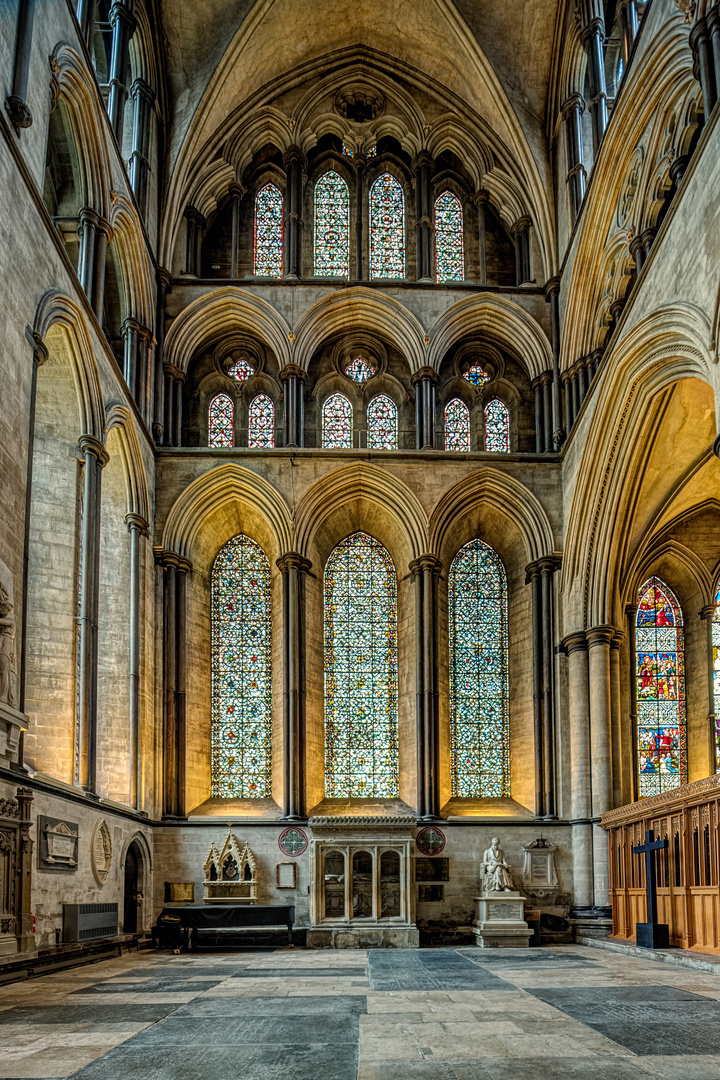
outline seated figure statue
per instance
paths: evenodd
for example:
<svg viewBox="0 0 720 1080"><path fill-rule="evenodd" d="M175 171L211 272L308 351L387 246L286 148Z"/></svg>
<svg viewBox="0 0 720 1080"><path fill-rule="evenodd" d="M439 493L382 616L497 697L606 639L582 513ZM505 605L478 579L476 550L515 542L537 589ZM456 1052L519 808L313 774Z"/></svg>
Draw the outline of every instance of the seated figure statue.
<svg viewBox="0 0 720 1080"><path fill-rule="evenodd" d="M514 891L511 873L511 867L506 863L503 850L499 846L499 840L496 836L491 839L491 846L484 852L481 870L482 883L484 893L491 892Z"/></svg>

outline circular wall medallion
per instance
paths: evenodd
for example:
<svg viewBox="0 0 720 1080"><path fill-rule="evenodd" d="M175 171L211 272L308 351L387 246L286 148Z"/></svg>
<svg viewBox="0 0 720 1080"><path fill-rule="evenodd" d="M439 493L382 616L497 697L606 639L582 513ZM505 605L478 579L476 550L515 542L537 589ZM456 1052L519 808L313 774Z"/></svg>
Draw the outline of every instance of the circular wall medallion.
<svg viewBox="0 0 720 1080"><path fill-rule="evenodd" d="M287 828L282 831L278 839L278 845L280 850L286 855L292 857L296 857L304 853L308 845L308 839L306 834L303 829L293 826Z"/></svg>
<svg viewBox="0 0 720 1080"><path fill-rule="evenodd" d="M442 830L434 826L427 826L420 830L416 838L416 845L421 854L428 856L432 856L440 854L444 849L446 842L446 837Z"/></svg>

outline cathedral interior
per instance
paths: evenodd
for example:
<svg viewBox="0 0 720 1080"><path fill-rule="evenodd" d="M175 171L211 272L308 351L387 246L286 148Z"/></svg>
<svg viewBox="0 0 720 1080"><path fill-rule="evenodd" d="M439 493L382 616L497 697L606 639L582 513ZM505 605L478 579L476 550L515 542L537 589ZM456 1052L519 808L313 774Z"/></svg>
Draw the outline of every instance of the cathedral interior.
<svg viewBox="0 0 720 1080"><path fill-rule="evenodd" d="M467 1023L473 996L546 987L494 1065L563 1005L562 987L611 987L613 960L630 995L640 928L663 926L671 954L706 963L698 1025L720 1020L720 914L720 547L720 109L720 6L709 0L252 0L8 0L0 6L0 290L0 983L39 975L60 1012L70 1008L67 969L87 994L190 972L211 981L210 962L171 949L227 946L232 985L282 984L293 962L307 965L298 996L328 978L349 1031L359 1021L361 1056L314 1058L307 1073L242 1066L247 1080L287 1077L496 1077L488 1063L433 1072L426 1015L406 1067L383 1071L382 992L450 993ZM140 1046L114 1066L60 1049L52 1060L5 1058L6 991L0 994L0 1076L149 1076ZM653 1053L598 1027L607 1046L561 1052L568 1077L690 1077L611 1056ZM502 980L511 947L556 957L566 976ZM695 986L648 958L641 960L680 1016ZM699 1033L694 1047L656 1053L698 1054L699 1080L720 1078L720 1044ZM226 1079L178 1059L151 1076ZM616 1062L610 1068L573 1072L572 1057L588 1052ZM83 964L106 963L105 990ZM452 1062L453 1031L435 1034ZM244 944L286 952L232 952Z"/></svg>

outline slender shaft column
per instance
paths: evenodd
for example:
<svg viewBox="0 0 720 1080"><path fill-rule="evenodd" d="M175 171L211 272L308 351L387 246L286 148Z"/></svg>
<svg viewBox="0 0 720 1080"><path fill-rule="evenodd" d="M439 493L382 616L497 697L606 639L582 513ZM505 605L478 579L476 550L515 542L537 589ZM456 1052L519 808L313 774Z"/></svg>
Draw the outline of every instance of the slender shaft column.
<svg viewBox="0 0 720 1080"><path fill-rule="evenodd" d="M93 35L95 10L96 0L78 0L76 11L76 15L84 43L89 47Z"/></svg>
<svg viewBox="0 0 720 1080"><path fill-rule="evenodd" d="M285 227L286 245L285 276L290 279L298 279L301 275L301 252L303 221L302 211L303 191L303 173L306 162L305 156L299 146L291 146L286 152L283 159L286 172L286 214L287 218Z"/></svg>
<svg viewBox="0 0 720 1080"><path fill-rule="evenodd" d="M83 498L79 594L77 728L78 757L76 770L77 784L87 792L94 793L96 789L97 739L97 687L100 532L101 484L102 467L110 460L102 444L92 436L86 435L80 438L79 447L84 459L83 470Z"/></svg>
<svg viewBox="0 0 720 1080"><path fill-rule="evenodd" d="M566 637L563 642L568 656L568 699L570 722L570 769L571 773L573 878L574 903L570 910L571 917L579 918L593 916L593 836L590 822L591 812L590 724L587 641L584 632L576 632Z"/></svg>
<svg viewBox="0 0 720 1080"><path fill-rule="evenodd" d="M152 117L155 104L155 94L151 87L142 79L135 79L132 85L131 94L134 108L133 115L132 149L130 161L130 179L133 192L141 214L145 217L147 213L148 190L150 171L150 150L152 126Z"/></svg>
<svg viewBox="0 0 720 1080"><path fill-rule="evenodd" d="M131 512L125 518L130 534L130 658L129 686L130 756L131 806L140 810L142 801L141 770L140 695L141 621L141 552L140 547L141 537L146 534L148 525L144 518Z"/></svg>
<svg viewBox="0 0 720 1080"><path fill-rule="evenodd" d="M542 390L543 426L543 440L542 451L547 453L553 451L552 438L553 427L552 408L552 390L553 376L551 371L546 371L541 375L540 379Z"/></svg>
<svg viewBox="0 0 720 1080"><path fill-rule="evenodd" d="M542 683L543 705L543 777L545 817L551 819L557 817L556 775L555 668L555 611L553 577L560 561L554 556L544 556L539 560L542 630Z"/></svg>
<svg viewBox="0 0 720 1080"><path fill-rule="evenodd" d="M305 729L305 575L311 571L311 563L296 552L290 552L279 559L276 563L282 574L283 600L283 804L285 820L301 820L305 815L304 791Z"/></svg>
<svg viewBox="0 0 720 1080"><path fill-rule="evenodd" d="M612 807L612 733L610 655L610 644L615 632L615 627L603 625L587 630L590 695L590 730L592 805L592 819L599 819L600 815ZM609 896L609 872L607 838L599 824L594 823L593 864L595 913L600 917L605 917L611 912Z"/></svg>
<svg viewBox="0 0 720 1080"><path fill-rule="evenodd" d="M535 448L537 454L542 453L545 442L543 403L543 389L541 379L538 377L532 381L531 385L534 393L535 417Z"/></svg>
<svg viewBox="0 0 720 1080"><path fill-rule="evenodd" d="M78 233L80 240L80 250L78 266L78 278L98 319L102 320L104 293L104 286L107 244L113 233L109 223L100 218L92 208L84 208L79 214Z"/></svg>
<svg viewBox="0 0 720 1080"><path fill-rule="evenodd" d="M621 53L625 70L627 70L632 49L638 30L638 18L636 0L620 0L617 9L621 27Z"/></svg>
<svg viewBox="0 0 720 1080"><path fill-rule="evenodd" d="M158 268L157 275L157 299L156 318L157 336L155 352L154 407L154 415L152 429L153 438L158 446L164 442L165 424L165 404L166 382L164 368L164 351L166 308L165 299L171 288L171 276L165 268Z"/></svg>
<svg viewBox="0 0 720 1080"><path fill-rule="evenodd" d="M708 30L710 37L710 47L716 94L716 100L720 87L720 10L716 2L707 12L706 17Z"/></svg>
<svg viewBox="0 0 720 1080"><path fill-rule="evenodd" d="M620 806L623 802L624 776L626 757L622 729L622 711L620 649L624 637L623 633L616 633L613 637L610 644L611 715L612 745L612 807Z"/></svg>
<svg viewBox="0 0 720 1080"><path fill-rule="evenodd" d="M531 219L526 215L518 220L512 227L512 232L515 240L516 260L516 282L517 286L531 282L529 234Z"/></svg>
<svg viewBox="0 0 720 1080"><path fill-rule="evenodd" d="M138 394L139 358L139 346L142 327L134 318L128 318L122 323L121 334L124 344L124 363L123 372L126 384L133 399L137 401Z"/></svg>
<svg viewBox="0 0 720 1080"><path fill-rule="evenodd" d="M190 276L198 277L201 269L201 253L202 233L206 223L204 217L194 207L189 207L184 211L187 225L186 248L186 262L185 273Z"/></svg>
<svg viewBox="0 0 720 1080"><path fill-rule="evenodd" d="M126 73L128 61L128 49L130 40L135 28L135 20L130 10L124 3L115 0L110 10L110 21L112 28L112 36L107 110L113 130L119 143L122 139L124 109L128 94L126 84Z"/></svg>
<svg viewBox="0 0 720 1080"><path fill-rule="evenodd" d="M303 406L304 394L303 388L307 377L306 371L294 363L290 363L284 367L280 373L280 377L283 388L284 412L284 446L291 446L302 447L304 442L304 410Z"/></svg>
<svg viewBox="0 0 720 1080"><path fill-rule="evenodd" d="M718 770L718 749L720 744L716 719L715 704L715 678L713 653L714 649L714 628L713 619L716 609L714 603L701 608L700 618L705 621L707 646L708 696L708 763L707 774L711 775Z"/></svg>
<svg viewBox="0 0 720 1080"><path fill-rule="evenodd" d="M588 22L582 33L582 42L588 57L588 71L591 97L590 106L592 125L594 153L596 157L608 123L607 95L604 58L604 21L601 15L597 15Z"/></svg>
<svg viewBox="0 0 720 1080"><path fill-rule="evenodd" d="M556 276L548 280L545 287L546 302L550 302L551 340L553 364L552 369L553 404L553 422L552 437L548 447L558 451L566 438L563 426L562 403L562 389L559 365L560 349L560 329L559 304L560 278Z"/></svg>
<svg viewBox="0 0 720 1080"><path fill-rule="evenodd" d="M582 117L585 107L585 103L581 94L575 93L568 98L562 106L561 113L565 126L568 169L567 180L570 192L571 216L573 224L576 219L584 198L586 187L586 173L583 160L583 146Z"/></svg>
<svg viewBox="0 0 720 1080"><path fill-rule="evenodd" d="M634 236L629 245L630 253L635 262L636 270L636 274L639 276L645 261L645 250L644 245L640 236Z"/></svg>
<svg viewBox="0 0 720 1080"><path fill-rule="evenodd" d="M580 390L578 365L577 360L572 369L571 380L571 390L573 405L573 413L574 419L576 419L582 403L582 399Z"/></svg>
<svg viewBox="0 0 720 1080"><path fill-rule="evenodd" d="M19 5L14 57L12 89L11 94L6 98L5 107L16 133L31 126L33 121L32 113L27 104L27 93L35 4L35 0L21 0Z"/></svg>
<svg viewBox="0 0 720 1080"><path fill-rule="evenodd" d="M641 238L645 251L646 260L649 255L657 232L657 228L647 228L642 234Z"/></svg>
<svg viewBox="0 0 720 1080"><path fill-rule="evenodd" d="M478 214L478 257L479 269L478 284L487 284L487 251L486 228L486 209L489 199L489 194L485 189L480 189L474 194L474 199Z"/></svg>
<svg viewBox="0 0 720 1080"><path fill-rule="evenodd" d="M32 805L34 792L28 788L17 787L15 796L18 805L20 824L18 851L15 873L11 888L11 894L14 900L14 914L17 920L16 929L19 953L35 949L34 922L31 893L33 854L33 842L29 834L33 824Z"/></svg>
<svg viewBox="0 0 720 1080"><path fill-rule="evenodd" d="M433 251L434 229L432 199L432 173L434 169L434 161L427 151L421 151L413 163L415 174L416 212L416 243L417 281L430 282L435 280L433 260Z"/></svg>
<svg viewBox="0 0 720 1080"><path fill-rule="evenodd" d="M245 189L238 183L234 182L230 185L229 192L231 203L231 240L230 263L230 278L234 280L240 276L241 240L241 225L242 217L241 212L242 200L245 194Z"/></svg>
<svg viewBox="0 0 720 1080"><path fill-rule="evenodd" d="M165 427L164 445L175 446L180 446L182 442L182 387L185 381L185 374L172 364L164 362L163 367L165 386L164 385Z"/></svg>
<svg viewBox="0 0 720 1080"><path fill-rule="evenodd" d="M184 817L185 811L186 716L185 705L186 671L186 578L192 568L190 562L172 551L156 551L156 559L163 568L163 737L164 756L162 809L164 817Z"/></svg>
<svg viewBox="0 0 720 1080"><path fill-rule="evenodd" d="M425 366L413 374L412 381L415 388L416 400L416 449L435 449L435 394L438 376L433 367Z"/></svg>
<svg viewBox="0 0 720 1080"><path fill-rule="evenodd" d="M637 608L633 605L628 605L625 609L627 625L628 646L630 670L632 675L630 682L630 732L630 758L629 797L631 802L637 801L639 797L639 763L638 759L637 698L636 655L636 620Z"/></svg>
<svg viewBox="0 0 720 1080"><path fill-rule="evenodd" d="M365 201L365 173L366 159L363 153L354 153L353 161L356 181L355 206L355 278L360 282L363 278L363 244Z"/></svg>
<svg viewBox="0 0 720 1080"><path fill-rule="evenodd" d="M539 563L532 563L526 569L526 584L531 584L532 622L533 679L533 720L535 795L535 816L539 818L545 816L545 800L544 796L545 776L545 749L543 725L543 632L542 589Z"/></svg>
<svg viewBox="0 0 720 1080"><path fill-rule="evenodd" d="M416 690L417 712L418 777L418 816L426 820L437 820L439 815L439 719L437 677L437 582L443 566L434 556L424 555L411 563L409 568L415 579L416 601L416 668L418 679Z"/></svg>
<svg viewBox="0 0 720 1080"><path fill-rule="evenodd" d="M572 375L572 371L570 370L563 373L564 403L565 401L565 422L568 435L572 428L575 420L575 412L573 394Z"/></svg>
<svg viewBox="0 0 720 1080"><path fill-rule="evenodd" d="M702 91L704 111L707 121L714 108L718 94L718 76L720 72L716 68L713 60L712 43L708 25L707 17L703 16L697 20L690 33L689 42L694 58L693 74L700 83Z"/></svg>

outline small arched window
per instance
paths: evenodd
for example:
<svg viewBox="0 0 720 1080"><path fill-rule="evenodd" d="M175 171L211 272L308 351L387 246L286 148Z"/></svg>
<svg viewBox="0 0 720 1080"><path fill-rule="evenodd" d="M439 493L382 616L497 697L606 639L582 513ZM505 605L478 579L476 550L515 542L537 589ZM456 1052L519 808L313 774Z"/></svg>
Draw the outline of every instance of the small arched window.
<svg viewBox="0 0 720 1080"><path fill-rule="evenodd" d="M283 198L279 189L273 183L268 183L257 192L255 203L254 257L254 275L278 278L282 276L283 264Z"/></svg>
<svg viewBox="0 0 720 1080"><path fill-rule="evenodd" d="M435 238L436 260L436 278L438 282L464 279L463 211L460 200L451 191L445 191L435 201Z"/></svg>
<svg viewBox="0 0 720 1080"><path fill-rule="evenodd" d="M316 276L347 277L349 273L349 194L347 185L337 173L331 170L325 173L316 183L314 197L314 272Z"/></svg>
<svg viewBox="0 0 720 1080"><path fill-rule="evenodd" d="M274 446L274 404L268 395L260 393L250 402L248 417L248 447L253 448L266 448Z"/></svg>
<svg viewBox="0 0 720 1080"><path fill-rule="evenodd" d="M367 445L369 449L397 449L398 441L398 422L396 406L390 398L385 395L377 395L370 403L367 410Z"/></svg>
<svg viewBox="0 0 720 1080"><path fill-rule="evenodd" d="M392 175L385 173L374 182L370 190L370 278L403 278L405 274L405 241L404 198L402 187Z"/></svg>
<svg viewBox="0 0 720 1080"><path fill-rule="evenodd" d="M350 402L343 394L335 393L325 400L322 411L322 442L323 448L352 448L353 442L353 410Z"/></svg>
<svg viewBox="0 0 720 1080"><path fill-rule="evenodd" d="M468 407L460 398L454 398L446 406L444 414L445 432L445 451L465 452L470 450L470 416Z"/></svg>
<svg viewBox="0 0 720 1080"><path fill-rule="evenodd" d="M222 393L217 395L211 400L208 410L208 447L232 447L234 443L233 433L234 419L234 408L232 400L228 395Z"/></svg>
<svg viewBox="0 0 720 1080"><path fill-rule="evenodd" d="M485 450L496 452L509 452L509 415L506 406L498 399L493 399L485 406L484 415L485 437Z"/></svg>

